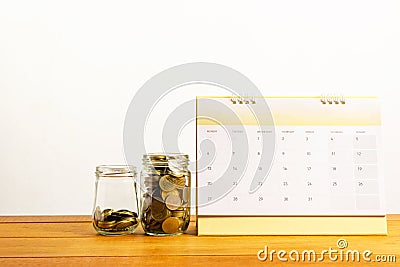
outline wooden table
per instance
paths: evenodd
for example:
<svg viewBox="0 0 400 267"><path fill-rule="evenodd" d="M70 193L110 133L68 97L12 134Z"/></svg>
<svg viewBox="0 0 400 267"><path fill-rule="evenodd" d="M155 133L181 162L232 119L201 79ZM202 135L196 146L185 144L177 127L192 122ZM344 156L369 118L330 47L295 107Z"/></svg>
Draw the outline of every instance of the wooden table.
<svg viewBox="0 0 400 267"><path fill-rule="evenodd" d="M319 252L330 247L337 249L337 241L340 236L290 236L200 237L196 236L195 224L191 223L188 234L176 237L152 237L143 235L143 231L139 227L135 235L112 237L99 236L92 227L89 216L56 216L22 217L0 217L0 266L147 266L235 266L271 265L280 266L291 264L301 266L307 263L316 266L324 265L347 266L400 266L400 215L388 215L389 236L344 236L349 245L347 249L363 251L369 249L375 253L369 258L373 259L378 254L387 256L395 254L397 263L385 263L345 262L331 262L326 256L324 262L281 262L275 257L273 261L259 261L256 253L267 245L269 250L274 249L278 251L283 249L289 252L294 249L300 252L312 249Z"/></svg>

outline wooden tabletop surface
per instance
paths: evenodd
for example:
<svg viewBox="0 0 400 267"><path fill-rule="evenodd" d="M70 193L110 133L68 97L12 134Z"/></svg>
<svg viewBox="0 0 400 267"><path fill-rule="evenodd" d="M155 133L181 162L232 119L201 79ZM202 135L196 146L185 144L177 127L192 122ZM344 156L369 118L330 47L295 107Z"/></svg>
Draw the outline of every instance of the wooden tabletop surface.
<svg viewBox="0 0 400 267"><path fill-rule="evenodd" d="M400 266L400 215L388 215L388 222L389 236L230 236L218 237L196 236L195 222L191 223L188 233L180 236L172 237L157 237L145 236L140 228L133 235L113 237L99 236L92 227L89 216L37 216L29 217L25 216L13 217L6 216L0 217L0 266L172 266L258 266L266 265L283 266L289 264L301 266L308 264L316 266L324 265L347 266ZM273 260L260 261L257 256L258 251L263 250L267 245L269 250L284 250L288 253L293 250L299 251L300 255L305 250L315 250L320 257L320 252L331 247L338 250L337 240L344 237L349 246L344 250L357 250L362 253L366 250L370 250L374 253L368 258L376 261L366 263L361 257L361 262L353 262L350 256L350 261L331 261L326 254L323 262L304 261L294 262L290 260L283 262L277 259L275 255ZM377 262L376 259L395 260L392 256L396 256L396 262L388 263Z"/></svg>

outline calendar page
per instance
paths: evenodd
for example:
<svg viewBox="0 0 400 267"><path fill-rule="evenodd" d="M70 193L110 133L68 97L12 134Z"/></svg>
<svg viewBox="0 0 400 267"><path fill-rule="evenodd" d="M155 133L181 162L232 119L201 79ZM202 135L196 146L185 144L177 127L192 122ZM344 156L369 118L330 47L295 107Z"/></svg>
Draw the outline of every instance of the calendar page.
<svg viewBox="0 0 400 267"><path fill-rule="evenodd" d="M384 186L379 163L380 131L380 111L377 98L371 97L326 98L316 97L274 97L242 99L234 99L230 97L197 97L197 150L198 170L197 177L198 199L198 216L281 216L299 215L314 216L385 215L383 191ZM255 117L256 106L262 104L262 99L268 106L270 114L265 113L266 119Z"/></svg>

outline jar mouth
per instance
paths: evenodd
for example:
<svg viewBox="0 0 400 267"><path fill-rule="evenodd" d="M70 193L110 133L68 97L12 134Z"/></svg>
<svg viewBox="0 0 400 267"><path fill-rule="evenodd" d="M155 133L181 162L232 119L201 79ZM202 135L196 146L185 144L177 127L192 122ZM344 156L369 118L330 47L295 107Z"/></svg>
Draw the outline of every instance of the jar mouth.
<svg viewBox="0 0 400 267"><path fill-rule="evenodd" d="M189 160L189 156L187 154L181 153L169 153L161 152L159 153L148 153L143 155L143 161L149 161L147 160L155 161L159 161L178 160L187 161Z"/></svg>
<svg viewBox="0 0 400 267"><path fill-rule="evenodd" d="M96 176L99 177L116 177L114 178L123 177L135 177L137 173L136 171L136 167L135 167L131 165L100 165L96 167Z"/></svg>

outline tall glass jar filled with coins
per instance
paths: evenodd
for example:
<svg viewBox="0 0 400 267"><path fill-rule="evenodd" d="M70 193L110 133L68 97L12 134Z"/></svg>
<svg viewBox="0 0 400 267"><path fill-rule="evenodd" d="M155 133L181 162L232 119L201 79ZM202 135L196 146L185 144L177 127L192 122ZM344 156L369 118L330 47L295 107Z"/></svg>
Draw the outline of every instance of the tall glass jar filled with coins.
<svg viewBox="0 0 400 267"><path fill-rule="evenodd" d="M136 229L139 223L138 216L138 205L136 189L136 171L135 167L126 165L101 165L96 168L96 186L95 201L93 215L93 225L96 231L102 235L124 235L133 233Z"/></svg>
<svg viewBox="0 0 400 267"><path fill-rule="evenodd" d="M142 226L146 234L158 236L173 235L177 235L181 234L187 230L190 220L190 173L188 169L188 155L178 154L147 154L143 156L143 168L141 174L141 220Z"/></svg>

